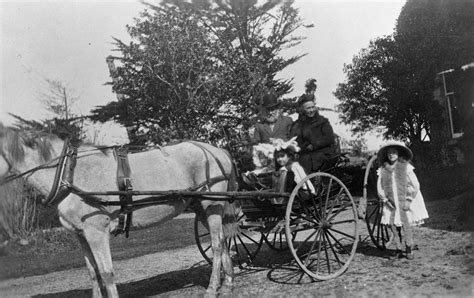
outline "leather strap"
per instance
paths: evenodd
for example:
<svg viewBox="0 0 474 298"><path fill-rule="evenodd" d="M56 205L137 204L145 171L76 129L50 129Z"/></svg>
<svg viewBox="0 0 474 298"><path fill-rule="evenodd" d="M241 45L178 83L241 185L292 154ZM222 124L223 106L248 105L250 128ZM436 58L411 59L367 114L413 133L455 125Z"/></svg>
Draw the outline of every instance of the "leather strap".
<svg viewBox="0 0 474 298"><path fill-rule="evenodd" d="M44 199L43 199L42 203L49 206L56 206L72 192L72 188L74 175L74 170L76 165L77 159L77 147L71 145L69 139L65 139L63 148L56 171L54 181L50 192L48 196Z"/></svg>
<svg viewBox="0 0 474 298"><path fill-rule="evenodd" d="M133 207L133 203L132 192L133 188L131 178L131 171L130 166L128 160L128 150L124 147L114 147L114 152L117 162L117 171L116 178L118 190L122 191L126 191L127 193L119 196L121 204L121 208L119 218L119 223L117 228L114 234L117 236L118 234L125 233L125 235L128 239L130 227L132 222Z"/></svg>
<svg viewBox="0 0 474 298"><path fill-rule="evenodd" d="M218 181L227 180L231 179L230 178L230 173L226 173L224 168L221 162L211 151L207 149L199 143L194 141L190 141L188 142L198 147L204 152L206 159L206 181L209 185L210 183L210 166L208 154L211 155L216 162L222 174L223 179ZM213 184L207 186L209 187L216 183L215 181ZM215 178L212 179L216 179L216 176Z"/></svg>

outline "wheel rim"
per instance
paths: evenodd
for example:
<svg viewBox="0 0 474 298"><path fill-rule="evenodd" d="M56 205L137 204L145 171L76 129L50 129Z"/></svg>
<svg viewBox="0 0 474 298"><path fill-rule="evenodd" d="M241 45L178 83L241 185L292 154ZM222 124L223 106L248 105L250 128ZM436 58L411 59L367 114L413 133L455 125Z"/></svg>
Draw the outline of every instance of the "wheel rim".
<svg viewBox="0 0 474 298"><path fill-rule="evenodd" d="M244 217L242 214L238 219L239 224L238 228L238 232L235 236L231 237L226 240L226 245L228 249L234 265L238 264L240 268L253 265L253 262L261 247L263 242L263 235L260 233L246 229L244 225ZM212 265L213 254L212 250L210 233L207 229L196 217L194 223L195 238L197 246L201 254L208 263Z"/></svg>
<svg viewBox="0 0 474 298"><path fill-rule="evenodd" d="M377 192L377 175L376 171L378 167L377 158L375 154L370 160L367 166L364 178L364 191L363 193L365 201L367 205L365 219L369 236L376 247L381 250L385 250L390 237L388 227L381 224L382 213L383 207L383 203Z"/></svg>
<svg viewBox="0 0 474 298"><path fill-rule="evenodd" d="M197 216L196 215L194 222L194 231L196 244L200 252L203 257L208 263L212 265L212 251L210 233L207 229L203 224L203 223L198 220Z"/></svg>
<svg viewBox="0 0 474 298"><path fill-rule="evenodd" d="M358 242L357 211L352 196L346 187L339 179L332 175L318 172L305 177L294 189L289 200L286 212L285 232L287 236L297 232L297 237L288 242L289 248L300 268L313 278L320 280L325 280L337 277L347 269L355 254ZM303 185L312 180L316 190L316 195L311 195L303 190Z"/></svg>

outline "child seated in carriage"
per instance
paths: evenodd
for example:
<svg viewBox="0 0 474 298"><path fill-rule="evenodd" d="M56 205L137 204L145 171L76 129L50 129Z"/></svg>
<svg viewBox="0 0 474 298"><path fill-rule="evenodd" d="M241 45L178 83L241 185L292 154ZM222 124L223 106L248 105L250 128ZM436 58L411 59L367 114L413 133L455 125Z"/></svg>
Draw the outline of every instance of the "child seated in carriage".
<svg viewBox="0 0 474 298"><path fill-rule="evenodd" d="M273 175L272 188L277 192L283 192L292 191L290 190L306 177L305 169L295 160L295 154L301 151L295 137L286 142L280 139L273 140L274 151L275 167L275 171ZM309 181L301 188L310 191L311 193L315 193L314 186Z"/></svg>
<svg viewBox="0 0 474 298"><path fill-rule="evenodd" d="M289 191L306 176L305 170L303 168L295 159L295 155L300 151L300 149L296 141L296 136L288 141L285 141L281 139L270 139L271 144L259 144L254 147L254 152L253 161L256 167L255 170L245 173L245 177L250 184L255 181L260 177L267 176L271 179L271 189L277 192L285 192ZM303 189L307 189L313 193L315 192L313 185L310 183L306 183L308 184L303 186Z"/></svg>

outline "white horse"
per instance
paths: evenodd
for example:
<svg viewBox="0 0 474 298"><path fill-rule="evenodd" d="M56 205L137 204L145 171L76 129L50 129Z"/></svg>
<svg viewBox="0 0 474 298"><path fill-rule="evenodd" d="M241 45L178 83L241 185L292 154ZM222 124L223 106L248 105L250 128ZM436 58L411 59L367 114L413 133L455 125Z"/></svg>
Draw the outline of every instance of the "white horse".
<svg viewBox="0 0 474 298"><path fill-rule="evenodd" d="M232 160L225 151L207 144L186 142L158 149L128 155L134 190L160 191L194 189L213 178L225 176L225 179L215 179L213 183L207 183L211 191L231 191L235 185L230 178L234 176ZM56 205L61 224L69 230L75 232L82 246L87 267L93 284L92 291L94 297L101 297L104 292L110 297L118 297L116 286L109 243L110 234L117 225L120 207L97 204L97 200L118 201L118 196L97 196L94 200L72 193ZM213 253L213 266L207 293L215 294L219 288L223 292L231 291L233 284L233 265L225 241L227 231L235 230L234 216L236 212L232 203L221 201L177 197L159 205L149 206L133 211L133 227L144 227L166 221L181 213L190 204L209 229L211 237ZM58 138L50 135L39 137L4 126L0 122L0 183L7 173L20 174L36 169L24 177L43 194L48 194L53 184L56 171L55 167L42 167L41 165L56 165L61 154L64 142ZM74 173L74 186L88 192L100 192L117 190L116 172L117 164L111 149L101 151L91 145L78 147L77 163ZM224 280L221 287L221 265L224 273ZM133 199L139 199L145 196L137 196Z"/></svg>

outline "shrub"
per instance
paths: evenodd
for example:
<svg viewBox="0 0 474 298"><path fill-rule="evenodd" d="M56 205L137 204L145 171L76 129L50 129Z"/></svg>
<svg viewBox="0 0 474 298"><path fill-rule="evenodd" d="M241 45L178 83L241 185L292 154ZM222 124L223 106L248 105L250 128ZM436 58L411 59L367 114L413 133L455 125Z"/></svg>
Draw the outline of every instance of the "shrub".
<svg viewBox="0 0 474 298"><path fill-rule="evenodd" d="M41 196L32 188L27 185L24 180L20 179L11 182L0 187L0 233L3 238L12 239L27 239L37 233L38 230L58 226L59 221L55 211L51 208L47 208L41 205Z"/></svg>

